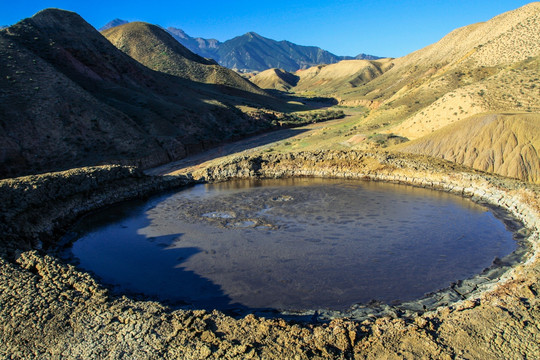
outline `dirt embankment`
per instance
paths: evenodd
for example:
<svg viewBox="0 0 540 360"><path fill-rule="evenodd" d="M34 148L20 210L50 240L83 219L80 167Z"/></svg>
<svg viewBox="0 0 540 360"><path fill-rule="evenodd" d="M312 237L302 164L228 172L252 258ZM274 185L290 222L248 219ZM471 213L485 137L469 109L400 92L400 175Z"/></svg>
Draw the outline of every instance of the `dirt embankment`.
<svg viewBox="0 0 540 360"><path fill-rule="evenodd" d="M189 183L191 179L184 176L176 177L145 177L141 171L133 167L111 165L73 169L67 171L0 180L0 253L9 250L18 249L22 250L41 249L43 243L55 243L62 232L78 217L87 212L121 201L139 197Z"/></svg>
<svg viewBox="0 0 540 360"><path fill-rule="evenodd" d="M135 358L160 359L249 358L260 359L277 358L318 359L329 358L356 359L401 358L459 359L540 358L540 322L540 262L537 257L540 225L539 189L519 182L468 170L451 163L425 157L384 153L338 152L321 152L278 155L268 154L237 158L193 175L219 182L233 177L332 176L402 182L454 192L501 206L523 221L531 231L528 238L532 249L529 259L503 275L500 281L469 298L405 319L397 312L360 321L339 319L320 324L293 323L278 319L266 319L253 316L235 319L215 311L171 310L159 303L112 296L88 274L80 272L41 251L7 252L8 248L37 247L41 238L51 242L58 238L57 232L81 213L118 201L190 182L189 178L146 177L131 168L95 168L0 181L2 201L2 245L4 255L0 257L0 322L0 358Z"/></svg>

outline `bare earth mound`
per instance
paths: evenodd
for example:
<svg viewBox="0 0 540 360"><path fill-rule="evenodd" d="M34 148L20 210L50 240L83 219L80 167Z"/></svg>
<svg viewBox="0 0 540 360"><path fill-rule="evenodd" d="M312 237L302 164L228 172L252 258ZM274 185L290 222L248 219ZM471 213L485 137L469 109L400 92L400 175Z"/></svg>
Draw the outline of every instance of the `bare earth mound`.
<svg viewBox="0 0 540 360"><path fill-rule="evenodd" d="M382 74L382 64L385 60L374 61L364 60L343 60L336 64L315 66L305 70L300 70L296 73L300 78L295 90L299 92L317 88L318 91L329 92L335 91L341 88L353 88L364 84L372 80Z"/></svg>
<svg viewBox="0 0 540 360"><path fill-rule="evenodd" d="M254 76L250 78L250 81L264 89L273 89L283 91L288 91L295 86L298 82L299 78L298 76L280 69L273 68L261 72Z"/></svg>
<svg viewBox="0 0 540 360"><path fill-rule="evenodd" d="M540 114L507 114L478 115L451 125L415 141L396 146L396 150L413 153L428 155L445 159L477 169L536 183L540 182Z"/></svg>

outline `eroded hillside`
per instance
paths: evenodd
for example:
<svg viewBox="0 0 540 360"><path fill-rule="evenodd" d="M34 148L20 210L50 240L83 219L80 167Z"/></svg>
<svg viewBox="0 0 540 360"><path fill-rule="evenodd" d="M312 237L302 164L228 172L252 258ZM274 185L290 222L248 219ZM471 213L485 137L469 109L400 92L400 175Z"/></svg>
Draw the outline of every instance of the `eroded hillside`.
<svg viewBox="0 0 540 360"><path fill-rule="evenodd" d="M455 30L436 43L401 58L364 62L364 67L359 63L342 62L337 64L315 67L296 73L299 78L297 85L288 91L311 96L325 95L334 97L340 105L352 109L364 106L370 112L340 125L341 129L330 127L324 131L327 136L321 144L327 147L361 149L390 146L404 140L425 139L431 145L420 150L419 144L414 146L415 152L439 156L484 170L537 182L538 143L521 143L527 139L517 134L515 149L530 149L498 152L499 160L482 160L481 154L489 153L500 139L490 138L502 135L493 130L477 131L475 122L482 118L481 114L501 114L497 119L505 119L505 127L515 129L513 123L520 129L518 133L537 132L538 117L526 115L540 114L540 3L536 2L498 16L486 22L471 25ZM462 129L460 133L461 141L477 145L476 152L462 156L447 157L449 153L462 153L464 144L443 137L454 133L458 126ZM451 130L438 132L455 123ZM510 112L517 115L509 117L502 115ZM257 76L251 79L257 83Z"/></svg>
<svg viewBox="0 0 540 360"><path fill-rule="evenodd" d="M540 114L519 113L517 114L494 114L474 116L445 127L431 134L414 141L399 145L393 148L400 151L434 156L462 164L476 169L521 179L532 182L540 182L540 158L538 152L540 148Z"/></svg>

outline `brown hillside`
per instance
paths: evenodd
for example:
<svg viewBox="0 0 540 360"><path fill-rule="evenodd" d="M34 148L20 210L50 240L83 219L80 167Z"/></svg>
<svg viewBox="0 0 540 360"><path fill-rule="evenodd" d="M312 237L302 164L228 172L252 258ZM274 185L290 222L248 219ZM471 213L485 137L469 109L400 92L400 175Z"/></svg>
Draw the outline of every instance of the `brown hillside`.
<svg viewBox="0 0 540 360"><path fill-rule="evenodd" d="M127 162L147 167L172 160L229 138L260 131L271 127L267 121L254 119L240 112L237 107L248 105L254 107L281 106L276 99L232 88L199 83L151 70L120 51L77 14L49 8L0 32L0 55L5 64L0 69L0 177L13 176L111 162Z"/></svg>
<svg viewBox="0 0 540 360"><path fill-rule="evenodd" d="M481 66L494 66L521 61L538 54L540 39L540 2L534 2L515 10L507 12L493 18L487 22L477 23L454 30L436 43L396 60L395 65L397 69L403 67L441 65L456 65L463 62L468 62L470 66L476 67Z"/></svg>
<svg viewBox="0 0 540 360"><path fill-rule="evenodd" d="M295 90L296 92L308 91L316 87L318 92L325 93L331 93L341 89L348 89L360 86L374 79L382 74L381 65L384 60L380 61L358 60L345 60L335 64L315 66L305 70L298 71L297 74L300 78Z"/></svg>
<svg viewBox="0 0 540 360"><path fill-rule="evenodd" d="M114 45L125 53L149 68L194 81L205 83L224 85L266 96L266 93L233 71L218 65L213 60L209 60L193 53L182 45L164 30L157 26L141 22L133 22L103 31L103 35Z"/></svg>
<svg viewBox="0 0 540 360"><path fill-rule="evenodd" d="M534 57L504 68L494 75L449 92L434 102L389 131L397 133L410 139L415 139L428 134L447 125L480 113L487 112L524 111L540 113L540 88L538 81L540 77L540 57Z"/></svg>
<svg viewBox="0 0 540 360"><path fill-rule="evenodd" d="M540 114L518 113L520 114L501 114L479 115L457 122L418 140L396 146L395 150L438 157L481 170L491 172L532 182L540 183Z"/></svg>
<svg viewBox="0 0 540 360"><path fill-rule="evenodd" d="M299 78L298 76L280 69L273 68L261 72L251 77L249 80L261 88L266 89L273 89L287 92L291 90L298 82Z"/></svg>
<svg viewBox="0 0 540 360"><path fill-rule="evenodd" d="M475 24L455 30L436 43L401 58L394 59L392 68L363 86L340 93L340 102L347 105L376 103L382 105L365 120L369 123L375 125L381 124L396 125L409 118L418 114L444 96L464 87L471 86L471 92L479 82L491 78L516 63L526 61L531 57L540 56L540 3L535 2L482 23ZM469 99L468 103L476 103L480 111L494 111L489 103L483 104L485 100ZM505 91L502 87L493 91L490 96L501 99ZM517 80L527 82L532 80L524 76ZM459 107L449 114L461 112ZM461 119L467 114L462 114Z"/></svg>
<svg viewBox="0 0 540 360"><path fill-rule="evenodd" d="M318 65L304 70L300 70L293 74L280 69L269 69L251 77L250 81L265 89L273 89L283 91L292 91L300 94L305 93L315 93L321 95L330 95L339 99L342 93L354 88L362 86L380 75L392 66L391 59L380 59L378 60L345 60L329 65Z"/></svg>

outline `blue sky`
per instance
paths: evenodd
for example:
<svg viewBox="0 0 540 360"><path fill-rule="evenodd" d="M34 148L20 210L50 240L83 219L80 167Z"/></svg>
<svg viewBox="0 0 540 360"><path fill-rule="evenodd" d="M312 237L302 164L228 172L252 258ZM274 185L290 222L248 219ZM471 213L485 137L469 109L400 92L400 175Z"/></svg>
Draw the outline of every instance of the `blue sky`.
<svg viewBox="0 0 540 360"><path fill-rule="evenodd" d="M207 0L203 1L155 0L108 1L98 0L89 1L59 0L0 0L0 25L10 25L47 7L55 7L77 12L88 22L98 28L114 18L119 18L131 21L143 21L164 26L178 27L195 37L215 38L221 41L252 31L276 40L288 40L301 45L315 45L339 55L356 55L360 53L395 57L402 56L437 41L453 29L489 19L501 13L518 8L530 2L517 0L431 0L427 1L407 0L359 0L323 1L319 0L301 1L288 0L254 1L222 1Z"/></svg>

